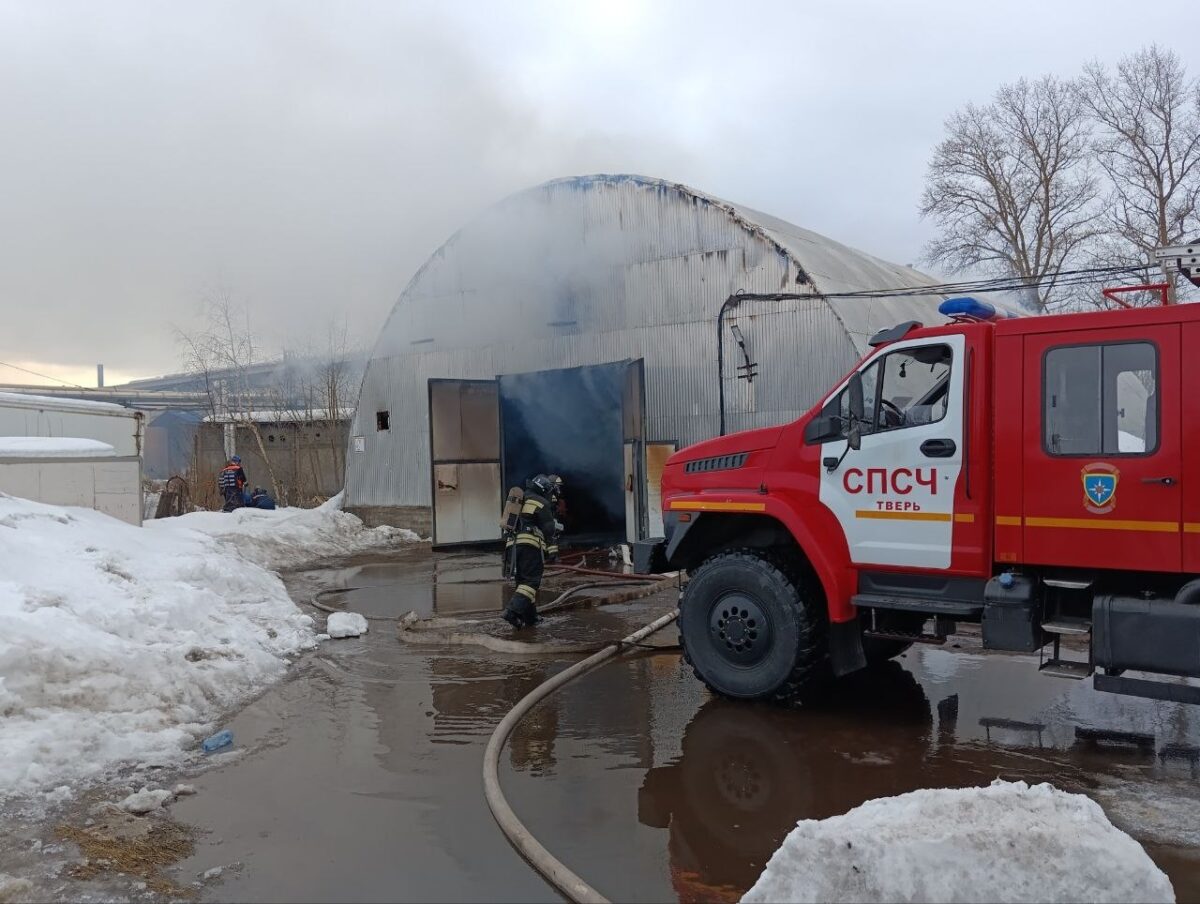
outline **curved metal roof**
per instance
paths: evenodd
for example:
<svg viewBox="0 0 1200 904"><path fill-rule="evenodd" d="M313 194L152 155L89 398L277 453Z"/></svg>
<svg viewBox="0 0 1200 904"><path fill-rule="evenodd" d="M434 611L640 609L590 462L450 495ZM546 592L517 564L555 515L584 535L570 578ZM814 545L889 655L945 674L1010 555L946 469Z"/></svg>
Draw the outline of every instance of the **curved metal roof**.
<svg viewBox="0 0 1200 904"><path fill-rule="evenodd" d="M800 294L810 290L817 295L889 288L917 288L936 285L939 281L912 268L890 263L824 236L762 212L712 196L684 184L635 174L596 174L554 179L507 196L455 233L427 259L408 282L396 308L420 281L432 264L451 252L460 239L486 216L500 214L506 206L516 206L540 194L549 194L560 188L587 189L632 185L665 194L673 194L690 202L723 211L732 223L764 242L792 262L808 281L787 288ZM935 293L915 296L863 299L830 298L825 300L861 352L867 348L867 339L879 330L907 320L940 322L936 309L945 296Z"/></svg>

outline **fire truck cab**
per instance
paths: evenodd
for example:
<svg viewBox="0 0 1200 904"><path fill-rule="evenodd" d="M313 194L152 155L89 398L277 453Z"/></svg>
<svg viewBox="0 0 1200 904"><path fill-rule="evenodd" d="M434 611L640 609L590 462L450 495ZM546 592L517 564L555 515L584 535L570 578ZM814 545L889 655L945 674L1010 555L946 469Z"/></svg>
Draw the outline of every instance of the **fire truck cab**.
<svg viewBox="0 0 1200 904"><path fill-rule="evenodd" d="M665 537L638 544L639 571L682 569L690 574L681 597L680 627L686 658L712 690L736 698L787 698L902 651L913 642L941 642L965 622L981 623L985 649L1040 652L1040 668L1059 677L1092 678L1100 690L1200 703L1200 688L1181 677L1200 677L1200 353L1200 305L1017 318L998 317L990 304L955 298L941 307L951 322L933 327L909 322L875 335L870 353L806 415L790 424L720 437L685 448L669 459L662 482Z"/></svg>

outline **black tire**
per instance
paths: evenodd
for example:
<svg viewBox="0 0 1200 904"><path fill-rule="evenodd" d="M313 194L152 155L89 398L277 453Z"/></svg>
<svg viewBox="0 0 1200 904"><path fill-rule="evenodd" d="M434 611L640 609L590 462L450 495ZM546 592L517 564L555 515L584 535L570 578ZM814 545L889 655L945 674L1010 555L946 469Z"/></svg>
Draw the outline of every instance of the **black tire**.
<svg viewBox="0 0 1200 904"><path fill-rule="evenodd" d="M863 652L869 666L881 664L902 654L912 646L913 641L889 639L863 636ZM921 631L927 616L923 614L900 612L876 612L876 624L882 629L908 634L916 634Z"/></svg>
<svg viewBox="0 0 1200 904"><path fill-rule="evenodd" d="M790 700L824 681L829 675L825 607L822 595L813 592L799 569L757 550L728 550L712 556L691 574L680 605L680 633L684 656L699 679L715 693L737 699Z"/></svg>
<svg viewBox="0 0 1200 904"><path fill-rule="evenodd" d="M1200 604L1200 579L1186 582L1178 591L1174 601L1178 603L1193 605Z"/></svg>

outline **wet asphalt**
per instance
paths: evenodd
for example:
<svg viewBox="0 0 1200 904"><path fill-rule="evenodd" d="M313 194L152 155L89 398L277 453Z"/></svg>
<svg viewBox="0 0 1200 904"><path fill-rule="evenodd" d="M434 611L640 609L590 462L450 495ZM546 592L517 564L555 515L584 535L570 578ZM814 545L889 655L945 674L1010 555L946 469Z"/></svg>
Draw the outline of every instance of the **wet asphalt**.
<svg viewBox="0 0 1200 904"><path fill-rule="evenodd" d="M735 900L749 887L796 820L841 814L866 800L922 788L983 785L997 778L1050 783L1094 797L1116 824L1137 838L1172 879L1179 901L1200 900L1200 708L1098 694L1088 684L1038 675L1036 656L980 654L976 637L966 633L940 648L918 646L888 666L859 676L820 706L792 708L734 703L709 696L675 651L646 651L592 672L537 708L515 733L500 764L503 787L515 811L552 852L613 901ZM416 647L398 642L393 619L407 611L444 614L499 607L504 595L489 557L432 554L425 548L285 576L295 599L354 609L377 618L363 638L326 643L230 720L236 749L190 780L199 792L172 805L172 817L199 832L194 854L169 871L183 884L213 867L229 868L197 891L203 901L539 901L559 898L509 847L485 805L480 774L483 750L492 729L518 699L575 658L517 657L463 647ZM529 639L613 641L674 606L673 593L635 602L551 616Z"/></svg>

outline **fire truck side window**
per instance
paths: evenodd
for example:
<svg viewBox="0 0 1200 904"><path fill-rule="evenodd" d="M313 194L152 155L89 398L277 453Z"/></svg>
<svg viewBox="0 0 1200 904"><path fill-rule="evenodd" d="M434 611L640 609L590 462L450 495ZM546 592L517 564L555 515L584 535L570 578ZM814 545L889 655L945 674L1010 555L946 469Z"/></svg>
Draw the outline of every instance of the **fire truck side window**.
<svg viewBox="0 0 1200 904"><path fill-rule="evenodd" d="M945 345L928 345L909 348L886 355L883 359L883 380L876 420L876 430L883 431L933 423L941 420L947 413L952 355L951 349Z"/></svg>
<svg viewBox="0 0 1200 904"><path fill-rule="evenodd" d="M1060 347L1049 350L1044 359L1043 438L1045 451L1053 456L1151 454L1158 446L1158 415L1157 396L1158 364L1156 347L1151 343L1134 342L1097 345Z"/></svg>
<svg viewBox="0 0 1200 904"><path fill-rule="evenodd" d="M936 422L946 416L952 353L947 345L930 345L901 350L884 355L862 371L865 422L861 426L862 435ZM823 414L848 419L848 391L844 390L826 405Z"/></svg>

